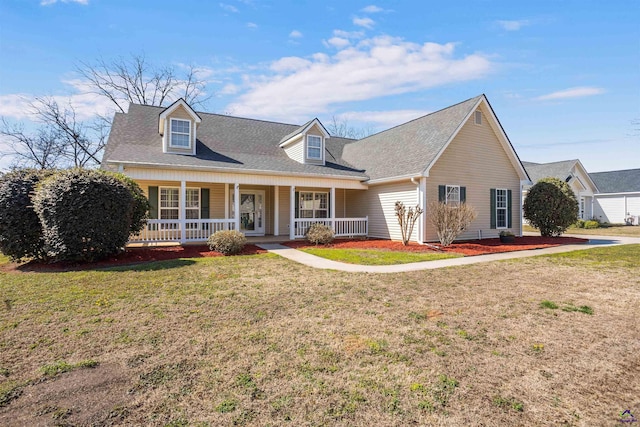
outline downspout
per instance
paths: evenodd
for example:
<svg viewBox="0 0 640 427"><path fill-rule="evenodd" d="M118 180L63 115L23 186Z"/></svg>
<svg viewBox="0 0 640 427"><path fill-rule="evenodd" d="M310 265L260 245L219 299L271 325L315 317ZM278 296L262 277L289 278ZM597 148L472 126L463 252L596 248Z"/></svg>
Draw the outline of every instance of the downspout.
<svg viewBox="0 0 640 427"><path fill-rule="evenodd" d="M422 198L421 190L420 181L416 182L416 178L420 179L422 177L411 177L410 182L415 185L416 185L417 189L417 205L424 210L422 201L423 197ZM424 218L419 218L418 221L417 240L419 244L423 244L423 236Z"/></svg>

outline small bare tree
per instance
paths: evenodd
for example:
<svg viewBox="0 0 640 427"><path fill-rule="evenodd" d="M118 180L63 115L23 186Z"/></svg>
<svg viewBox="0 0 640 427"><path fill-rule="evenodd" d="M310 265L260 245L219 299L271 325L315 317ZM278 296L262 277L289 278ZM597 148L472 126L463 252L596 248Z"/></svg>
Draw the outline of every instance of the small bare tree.
<svg viewBox="0 0 640 427"><path fill-rule="evenodd" d="M403 245L407 245L411 237L415 223L423 211L418 204L415 208L409 207L408 210L400 200L395 203L395 214L399 223L401 231Z"/></svg>
<svg viewBox="0 0 640 427"><path fill-rule="evenodd" d="M429 217L436 230L440 243L444 246L449 246L469 225L476 217L475 209L465 203L461 203L458 205L450 205L440 202L433 201L429 205Z"/></svg>
<svg viewBox="0 0 640 427"><path fill-rule="evenodd" d="M60 106L54 98L39 98L31 104L33 118L39 125L37 129L31 133L25 132L23 123L10 123L3 117L0 126L0 135L4 136L6 147L0 152L0 156L11 156L15 161L14 166L23 166L41 169L68 167L81 167L94 166L100 163L101 153L105 146L108 133L108 126L101 117L91 122L84 122L77 119L75 110L71 105Z"/></svg>
<svg viewBox="0 0 640 427"><path fill-rule="evenodd" d="M149 63L143 55L138 54L126 59L122 57L111 61L100 59L94 63L80 62L76 67L78 72L88 81L88 85L91 91L111 101L117 110L124 113L130 102L144 105L163 106L181 97L191 105L200 105L206 101L205 92L206 81L198 77L198 70L194 65L187 67L186 72L181 73L173 66L157 67Z"/></svg>
<svg viewBox="0 0 640 427"><path fill-rule="evenodd" d="M335 116L332 116L331 120L327 127L327 129L332 136L342 137L346 138L357 139L361 139L371 135L375 132L370 128L357 128L350 125L346 119L340 119Z"/></svg>

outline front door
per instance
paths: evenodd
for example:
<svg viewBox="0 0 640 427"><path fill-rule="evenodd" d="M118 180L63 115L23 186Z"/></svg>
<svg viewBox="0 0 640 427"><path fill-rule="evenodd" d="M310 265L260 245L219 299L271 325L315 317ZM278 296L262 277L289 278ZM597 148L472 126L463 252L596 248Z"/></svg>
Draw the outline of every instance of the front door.
<svg viewBox="0 0 640 427"><path fill-rule="evenodd" d="M257 236L265 234L264 216L265 192L258 190L240 190L240 231L249 236L253 235Z"/></svg>

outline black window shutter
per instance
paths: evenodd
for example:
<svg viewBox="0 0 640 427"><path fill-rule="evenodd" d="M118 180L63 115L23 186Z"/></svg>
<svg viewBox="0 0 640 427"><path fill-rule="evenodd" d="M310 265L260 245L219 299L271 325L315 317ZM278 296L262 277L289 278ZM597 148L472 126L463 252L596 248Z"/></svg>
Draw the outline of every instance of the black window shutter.
<svg viewBox="0 0 640 427"><path fill-rule="evenodd" d="M438 197L439 202L445 203L446 201L446 186L444 185L439 185L438 188Z"/></svg>
<svg viewBox="0 0 640 427"><path fill-rule="evenodd" d="M296 191L295 194L295 209L294 216L295 218L299 218L299 205L300 201L299 198L300 196L298 191Z"/></svg>
<svg viewBox="0 0 640 427"><path fill-rule="evenodd" d="M507 190L507 226L508 228L512 228L512 190Z"/></svg>
<svg viewBox="0 0 640 427"><path fill-rule="evenodd" d="M158 207L159 203L158 186L148 186L148 196L150 207L149 215L151 219L158 219Z"/></svg>
<svg viewBox="0 0 640 427"><path fill-rule="evenodd" d="M206 188L202 188L201 191L201 219L209 219L210 217L210 189Z"/></svg>
<svg viewBox="0 0 640 427"><path fill-rule="evenodd" d="M466 187L461 186L460 189L460 202L462 203L466 203Z"/></svg>
<svg viewBox="0 0 640 427"><path fill-rule="evenodd" d="M496 189L491 188L493 189L490 189L490 207L491 211L490 216L491 220L490 221L490 228L492 229L496 229Z"/></svg>

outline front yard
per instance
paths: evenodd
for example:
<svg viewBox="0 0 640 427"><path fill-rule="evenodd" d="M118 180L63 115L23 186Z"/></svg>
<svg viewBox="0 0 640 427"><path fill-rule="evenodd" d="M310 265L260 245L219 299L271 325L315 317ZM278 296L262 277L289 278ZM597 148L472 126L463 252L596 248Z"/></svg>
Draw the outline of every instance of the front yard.
<svg viewBox="0 0 640 427"><path fill-rule="evenodd" d="M640 245L628 245L549 256L395 275L353 274L312 269L269 254L233 257L179 259L99 271L30 273L0 272L0 425L62 424L125 425L258 425L616 425L621 411L640 413L640 332L637 314L640 301Z"/></svg>

